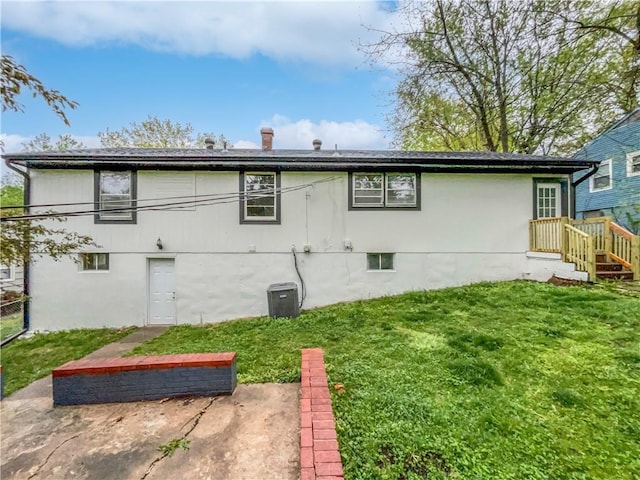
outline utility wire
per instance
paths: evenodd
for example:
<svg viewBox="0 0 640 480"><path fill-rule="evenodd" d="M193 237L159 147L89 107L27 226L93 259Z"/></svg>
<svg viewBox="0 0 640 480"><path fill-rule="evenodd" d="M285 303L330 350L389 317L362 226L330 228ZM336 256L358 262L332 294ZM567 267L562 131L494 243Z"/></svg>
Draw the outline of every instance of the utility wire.
<svg viewBox="0 0 640 480"><path fill-rule="evenodd" d="M197 200L189 200L181 202L171 202L162 204L138 205L137 200L133 200L137 205L132 206L114 208L92 209L67 212L51 212L35 214L0 217L0 222L27 220L37 220L50 218L69 217L93 215L101 213L113 213L139 211L162 211L208 205L213 205L240 202L239 201L262 196L287 193L300 190L318 184L334 181L337 177L330 177L310 183L291 187L267 189L256 192L238 192L230 194L216 194L221 196L214 198L208 198ZM202 196L186 196L182 198L193 198ZM157 198L152 201L158 201ZM210 195L202 195L208 197Z"/></svg>
<svg viewBox="0 0 640 480"><path fill-rule="evenodd" d="M212 197L216 198L221 197L226 197L239 194L237 192L231 192L227 193L221 193L207 194L161 197L142 199L136 199L136 202L149 202L171 200L175 200L195 198L206 197ZM15 209L36 208L83 205L91 205L95 204L95 201L89 201L87 202L76 202L60 203L38 204L20 205L0 206L0 209Z"/></svg>

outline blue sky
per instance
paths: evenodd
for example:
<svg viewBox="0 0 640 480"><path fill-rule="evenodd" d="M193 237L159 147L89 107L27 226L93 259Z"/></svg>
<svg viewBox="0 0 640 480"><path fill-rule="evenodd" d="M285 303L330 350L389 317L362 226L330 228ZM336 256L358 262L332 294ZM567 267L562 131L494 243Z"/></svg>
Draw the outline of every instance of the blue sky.
<svg viewBox="0 0 640 480"><path fill-rule="evenodd" d="M69 132L89 146L98 146L96 133L107 128L119 129L133 121L140 122L150 115L182 123L190 122L196 131L223 134L237 147L252 147L259 144L259 128L269 125L275 129L274 148L311 148L311 139L320 137L327 148L388 148L392 139L384 119L390 108L393 73L382 68L372 69L358 49L359 42L374 41L378 35L362 25L385 29L394 22L394 3L363 2L311 1L228 2L98 1L17 2L4 0L2 4L2 53L11 55L49 88L55 88L81 105L67 114L72 126L67 128L41 99L23 95L24 113L3 112L1 130L6 152L21 150L21 143L44 131L52 137Z"/></svg>

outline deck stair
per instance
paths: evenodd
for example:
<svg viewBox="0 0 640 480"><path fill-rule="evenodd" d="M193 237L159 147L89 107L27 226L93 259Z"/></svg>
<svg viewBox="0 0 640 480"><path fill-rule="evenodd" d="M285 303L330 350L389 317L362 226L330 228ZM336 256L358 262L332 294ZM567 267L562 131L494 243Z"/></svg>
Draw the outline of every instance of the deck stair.
<svg viewBox="0 0 640 480"><path fill-rule="evenodd" d="M530 220L530 251L560 253L564 262L574 263L576 270L586 272L590 281L601 279L640 281L640 236L634 234L614 222L611 217L602 217L590 219L577 220L566 217L556 217Z"/></svg>
<svg viewBox="0 0 640 480"><path fill-rule="evenodd" d="M633 280L633 272L627 269L625 269L623 265L617 262L607 261L606 254L596 254L596 279L621 280Z"/></svg>

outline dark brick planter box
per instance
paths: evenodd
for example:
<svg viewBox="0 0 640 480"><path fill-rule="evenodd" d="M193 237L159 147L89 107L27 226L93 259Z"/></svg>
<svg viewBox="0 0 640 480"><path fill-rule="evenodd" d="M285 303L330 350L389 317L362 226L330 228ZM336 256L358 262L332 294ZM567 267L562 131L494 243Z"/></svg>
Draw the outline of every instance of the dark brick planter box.
<svg viewBox="0 0 640 480"><path fill-rule="evenodd" d="M236 355L233 351L226 353L194 354L81 360L69 362L53 370L53 406L125 402L189 396L210 396L232 394L237 384Z"/></svg>

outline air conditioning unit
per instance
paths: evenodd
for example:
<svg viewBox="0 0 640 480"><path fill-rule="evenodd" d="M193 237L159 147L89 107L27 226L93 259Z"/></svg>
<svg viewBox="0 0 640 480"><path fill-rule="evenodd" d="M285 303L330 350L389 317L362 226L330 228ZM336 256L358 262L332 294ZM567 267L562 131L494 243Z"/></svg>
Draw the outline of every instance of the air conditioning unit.
<svg viewBox="0 0 640 480"><path fill-rule="evenodd" d="M269 316L273 318L287 317L294 318L299 316L298 288L296 283L292 282L270 284L267 290Z"/></svg>

